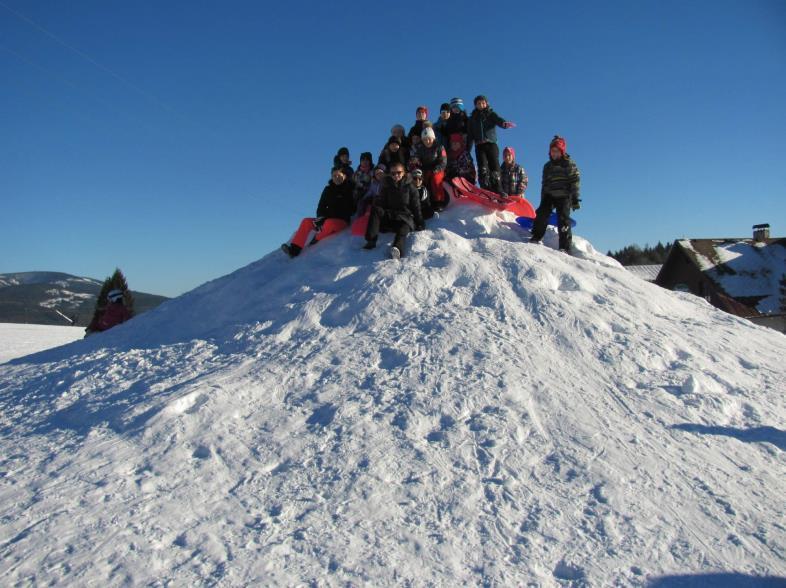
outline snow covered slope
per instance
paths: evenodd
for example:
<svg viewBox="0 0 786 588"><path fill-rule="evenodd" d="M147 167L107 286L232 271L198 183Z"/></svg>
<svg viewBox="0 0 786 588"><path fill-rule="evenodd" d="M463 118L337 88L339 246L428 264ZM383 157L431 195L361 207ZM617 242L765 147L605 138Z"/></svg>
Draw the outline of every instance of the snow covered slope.
<svg viewBox="0 0 786 588"><path fill-rule="evenodd" d="M20 357L61 345L83 338L86 331L80 327L0 323L0 364L15 358Z"/></svg>
<svg viewBox="0 0 786 588"><path fill-rule="evenodd" d="M556 234L548 234L545 246L530 245L516 224L468 205L456 206L411 239L411 255L399 262L384 259L384 247L365 253L349 234L338 235L291 261L279 252L197 289L105 334L0 366L0 575L6 583L59 583L75 585L500 585L680 585L685 578L722 585L780 583L786 574L786 336L717 311L696 297L668 292L639 279L577 237L580 259L555 252Z"/></svg>

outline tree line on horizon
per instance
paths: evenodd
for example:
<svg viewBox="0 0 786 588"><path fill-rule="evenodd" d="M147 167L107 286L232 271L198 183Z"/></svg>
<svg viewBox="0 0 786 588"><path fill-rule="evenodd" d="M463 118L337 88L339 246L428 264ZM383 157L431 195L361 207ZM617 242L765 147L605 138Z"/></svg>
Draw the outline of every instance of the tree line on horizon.
<svg viewBox="0 0 786 588"><path fill-rule="evenodd" d="M624 247L617 251L608 251L607 255L619 261L623 266L638 265L662 265L667 258L672 248L672 244L663 245L660 241L653 248L647 244L642 248L635 244Z"/></svg>

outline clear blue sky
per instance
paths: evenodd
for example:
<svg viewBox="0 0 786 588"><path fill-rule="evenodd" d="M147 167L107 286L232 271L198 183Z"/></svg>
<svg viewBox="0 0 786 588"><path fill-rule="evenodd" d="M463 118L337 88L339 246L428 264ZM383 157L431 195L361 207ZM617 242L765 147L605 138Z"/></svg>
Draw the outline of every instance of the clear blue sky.
<svg viewBox="0 0 786 588"><path fill-rule="evenodd" d="M0 0L0 272L51 270L102 278L120 266L133 289L174 296L256 260L288 239L300 218L313 213L337 148L348 145L355 165L362 150L378 154L394 123L413 124L416 105L427 104L433 112L453 96L487 95L493 108L518 128L499 132L501 146L513 145L531 178L529 198L538 205L541 171L552 134L562 133L582 173L583 208L577 213L577 231L602 251L684 237L747 236L753 223L770 222L775 236L786 236L786 4L783 0L563 2L361 2L357 3L79 0L75 1Z"/></svg>

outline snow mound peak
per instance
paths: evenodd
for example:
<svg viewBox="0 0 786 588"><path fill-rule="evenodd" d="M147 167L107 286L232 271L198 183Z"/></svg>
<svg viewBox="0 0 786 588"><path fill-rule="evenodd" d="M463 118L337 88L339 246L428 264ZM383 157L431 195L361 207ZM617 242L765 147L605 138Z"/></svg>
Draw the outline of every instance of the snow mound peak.
<svg viewBox="0 0 786 588"><path fill-rule="evenodd" d="M531 245L512 219L471 206L455 206L410 240L410 254L399 262L385 259L384 238L373 252L360 251L358 239L341 233L291 260L279 252L199 288L101 336L0 367L3 485L5 553L0 573L11 581L90 583L356 584L635 585L682 575L727 572L736 578L784 574L786 462L784 336L715 310L696 297L670 293L634 277L577 236L577 258L555 251L556 234L549 233L545 246Z"/></svg>

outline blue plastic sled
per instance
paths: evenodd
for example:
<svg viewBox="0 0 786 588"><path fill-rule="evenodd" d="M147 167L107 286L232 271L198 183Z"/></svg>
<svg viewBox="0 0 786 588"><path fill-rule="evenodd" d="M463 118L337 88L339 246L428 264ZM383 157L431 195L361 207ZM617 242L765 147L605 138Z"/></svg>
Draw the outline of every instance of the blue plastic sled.
<svg viewBox="0 0 786 588"><path fill-rule="evenodd" d="M521 217L517 217L516 222L523 228L527 229L531 229L534 223L534 218ZM552 212L548 220L548 225L555 226L557 225L557 216L556 212ZM571 218L570 223L571 227L576 227L576 221Z"/></svg>

